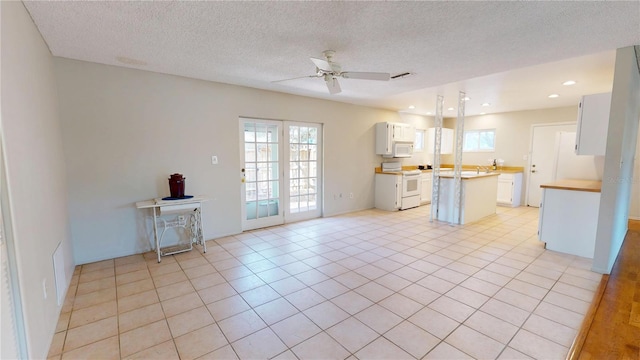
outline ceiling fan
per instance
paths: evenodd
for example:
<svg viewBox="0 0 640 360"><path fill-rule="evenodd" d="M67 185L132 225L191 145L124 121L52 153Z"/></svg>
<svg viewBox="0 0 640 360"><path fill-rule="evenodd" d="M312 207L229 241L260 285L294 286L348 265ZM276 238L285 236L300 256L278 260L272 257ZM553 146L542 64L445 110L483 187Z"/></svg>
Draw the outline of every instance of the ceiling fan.
<svg viewBox="0 0 640 360"><path fill-rule="evenodd" d="M336 94L341 92L341 88L337 78L354 79L388 81L390 80L390 73L368 72L360 72L342 71L340 64L332 61L335 51L331 50L327 50L323 52L325 59L311 58L309 59L316 65L316 71L314 75L310 75L275 81L272 82L274 83L304 78L323 78L326 84L330 94Z"/></svg>

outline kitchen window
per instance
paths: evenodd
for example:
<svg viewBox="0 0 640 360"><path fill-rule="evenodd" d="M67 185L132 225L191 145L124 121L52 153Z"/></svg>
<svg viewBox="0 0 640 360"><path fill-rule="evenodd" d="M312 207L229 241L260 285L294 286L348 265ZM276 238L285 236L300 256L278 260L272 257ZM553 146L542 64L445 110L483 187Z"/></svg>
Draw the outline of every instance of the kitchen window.
<svg viewBox="0 0 640 360"><path fill-rule="evenodd" d="M414 152L423 152L425 147L425 130L422 130L418 129L417 131L416 129L416 134L414 142Z"/></svg>
<svg viewBox="0 0 640 360"><path fill-rule="evenodd" d="M495 151L495 129L485 129L481 130L469 130L464 132L463 151L466 152L486 152Z"/></svg>

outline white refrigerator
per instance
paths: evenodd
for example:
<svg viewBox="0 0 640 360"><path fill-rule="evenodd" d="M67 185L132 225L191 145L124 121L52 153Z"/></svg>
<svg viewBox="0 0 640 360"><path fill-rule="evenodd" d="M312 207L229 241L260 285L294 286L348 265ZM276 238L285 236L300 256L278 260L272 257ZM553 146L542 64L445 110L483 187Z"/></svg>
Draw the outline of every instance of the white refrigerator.
<svg viewBox="0 0 640 360"><path fill-rule="evenodd" d="M555 155L553 170L553 181L564 179L601 180L602 179L604 164L604 156L576 155L575 151L576 139L576 132L559 132L556 134Z"/></svg>

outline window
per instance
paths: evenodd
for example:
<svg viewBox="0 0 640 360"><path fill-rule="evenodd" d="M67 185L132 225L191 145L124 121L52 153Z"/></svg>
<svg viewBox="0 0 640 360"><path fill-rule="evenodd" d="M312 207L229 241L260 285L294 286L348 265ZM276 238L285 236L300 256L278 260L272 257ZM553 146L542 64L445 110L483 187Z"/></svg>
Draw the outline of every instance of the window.
<svg viewBox="0 0 640 360"><path fill-rule="evenodd" d="M420 152L424 151L425 145L425 130L416 130L416 134L414 142L414 152Z"/></svg>
<svg viewBox="0 0 640 360"><path fill-rule="evenodd" d="M474 152L495 151L495 129L485 129L483 130L473 130L465 131L464 135L463 148L463 152Z"/></svg>

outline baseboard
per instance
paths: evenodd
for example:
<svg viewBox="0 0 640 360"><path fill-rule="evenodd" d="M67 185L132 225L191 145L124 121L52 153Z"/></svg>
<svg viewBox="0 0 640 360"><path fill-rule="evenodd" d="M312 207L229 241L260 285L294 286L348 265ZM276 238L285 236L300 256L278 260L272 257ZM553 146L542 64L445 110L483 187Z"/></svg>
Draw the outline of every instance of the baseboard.
<svg viewBox="0 0 640 360"><path fill-rule="evenodd" d="M567 355L566 360L578 360L590 329L603 296L608 283L609 275L602 275L599 285L595 292L589 308L583 320L580 328Z"/></svg>
<svg viewBox="0 0 640 360"><path fill-rule="evenodd" d="M374 207L369 207L371 208L367 208L355 209L339 212L324 213L321 217L325 218L348 214L361 211L375 209Z"/></svg>

